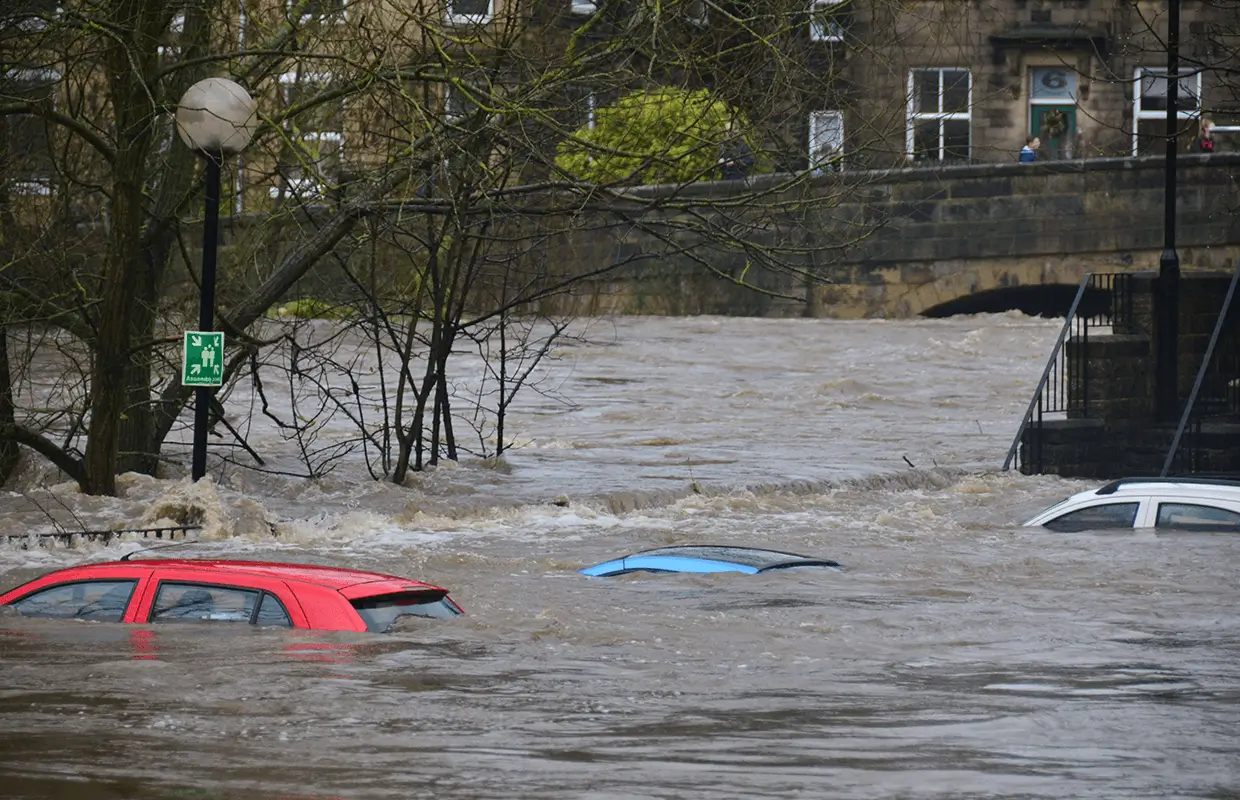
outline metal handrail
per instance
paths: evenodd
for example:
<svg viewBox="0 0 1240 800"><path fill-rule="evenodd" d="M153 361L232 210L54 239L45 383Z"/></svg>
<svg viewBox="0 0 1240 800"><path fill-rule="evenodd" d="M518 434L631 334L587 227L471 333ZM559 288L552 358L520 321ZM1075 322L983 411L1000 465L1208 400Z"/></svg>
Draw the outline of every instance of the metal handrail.
<svg viewBox="0 0 1240 800"><path fill-rule="evenodd" d="M1240 275L1240 263L1238 263L1228 289L1211 337L1206 350L1189 397L1181 416L1174 438L1165 458L1159 477L1166 477L1179 447L1182 436L1196 404L1199 392L1209 368L1215 347L1222 333Z"/></svg>
<svg viewBox="0 0 1240 800"><path fill-rule="evenodd" d="M1093 274L1088 272L1081 280L1076 294L1065 319L1064 325L1054 347L1017 432L1003 464L1002 471L1009 470L1024 433L1030 422L1051 373L1057 362L1058 355L1068 337L1079 306Z"/></svg>
<svg viewBox="0 0 1240 800"><path fill-rule="evenodd" d="M75 536L83 540L99 542L105 545L111 544L116 539L124 535L137 534L143 539L155 538L163 540L165 532L170 540L175 540L180 533L183 540L189 532L201 530L200 525L179 525L157 528L137 528L105 530L63 531L9 534L0 537L0 542L15 543L22 549L29 549L33 545L45 542L55 541L65 545L71 545Z"/></svg>

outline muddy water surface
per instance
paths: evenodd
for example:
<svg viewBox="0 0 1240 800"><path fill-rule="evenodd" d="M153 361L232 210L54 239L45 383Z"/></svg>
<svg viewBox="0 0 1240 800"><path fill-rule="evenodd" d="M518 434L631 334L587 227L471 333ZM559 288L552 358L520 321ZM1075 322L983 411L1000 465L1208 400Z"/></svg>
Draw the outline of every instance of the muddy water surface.
<svg viewBox="0 0 1240 800"><path fill-rule="evenodd" d="M1240 539L1205 535L1055 534L1019 528L1019 520L1086 483L997 472L1059 323L997 315L911 322L696 319L620 319L546 367L556 391L526 398L510 424L520 444L498 469L472 462L418 476L409 488L374 485L354 461L314 484L219 466L214 486L129 477L118 500L87 499L32 468L20 490L0 498L2 531L132 524L192 507L205 518L204 541L182 552L345 565L419 577L449 586L469 616L415 624L383 636L160 626L159 630L0 617L0 796L85 798L278 797L408 798L979 797L1232 797L1240 783L1240 633L1234 564ZM761 545L839 559L846 571L587 579L576 569L638 547L694 542ZM0 583L6 587L58 566L116 557L137 543L50 550L0 549ZM275 431L250 430L274 463L294 462Z"/></svg>

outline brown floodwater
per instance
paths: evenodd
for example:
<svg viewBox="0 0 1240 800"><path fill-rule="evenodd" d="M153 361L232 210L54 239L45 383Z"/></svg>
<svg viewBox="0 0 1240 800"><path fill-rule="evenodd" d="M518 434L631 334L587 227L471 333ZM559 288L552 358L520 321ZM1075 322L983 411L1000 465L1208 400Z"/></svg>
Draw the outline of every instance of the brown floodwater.
<svg viewBox="0 0 1240 800"><path fill-rule="evenodd" d="M0 796L39 798L693 798L697 797L980 798L1225 798L1240 786L1240 643L1235 536L1117 532L1063 534L1019 527L1032 513L1088 483L997 471L1060 324L1014 314L900 322L697 318L616 320L562 351L509 423L519 445L499 467L473 460L418 475L407 488L371 483L358 454L317 482L259 473L214 462L212 484L126 477L120 499L86 498L32 464L15 490L0 496L0 534L149 523L190 507L205 519L202 541L168 553L306 561L408 575L448 586L469 615L451 620L421 620L387 636L187 626L140 627L0 617ZM580 567L645 547L696 542L764 546L838 559L844 571L586 578ZM75 562L113 559L140 543L46 548L0 547L0 588ZM228 402L270 464L296 465L296 448L248 414L241 391ZM347 440L347 425L331 419L321 435Z"/></svg>

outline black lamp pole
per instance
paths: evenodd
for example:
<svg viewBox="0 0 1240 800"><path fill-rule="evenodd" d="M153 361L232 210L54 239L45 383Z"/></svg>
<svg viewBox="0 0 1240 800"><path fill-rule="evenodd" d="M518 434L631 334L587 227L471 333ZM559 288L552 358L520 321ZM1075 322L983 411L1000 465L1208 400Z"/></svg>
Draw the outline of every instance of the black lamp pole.
<svg viewBox="0 0 1240 800"><path fill-rule="evenodd" d="M204 332L213 331L220 195L222 153L203 152L206 160L205 203L199 325L199 330ZM195 482L205 475L210 403L213 395L213 387L201 386L196 388L194 432L192 462L192 478Z"/></svg>
<svg viewBox="0 0 1240 800"><path fill-rule="evenodd" d="M1157 302L1156 402L1158 418L1173 421L1179 414L1178 344L1179 309L1178 296L1180 265L1176 247L1176 203L1178 104L1178 55L1180 24L1180 0L1169 0L1167 48L1167 94L1164 219L1164 247L1160 257Z"/></svg>

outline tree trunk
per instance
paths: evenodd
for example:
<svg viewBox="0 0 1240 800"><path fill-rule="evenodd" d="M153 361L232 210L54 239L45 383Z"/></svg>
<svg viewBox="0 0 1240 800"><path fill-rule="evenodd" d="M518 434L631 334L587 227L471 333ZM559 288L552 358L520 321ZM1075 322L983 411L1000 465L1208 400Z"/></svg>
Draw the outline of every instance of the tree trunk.
<svg viewBox="0 0 1240 800"><path fill-rule="evenodd" d="M121 0L116 7L116 23L130 28L129 35L110 40L105 59L116 130L116 148L110 208L111 222L103 264L102 289L97 318L98 333L91 369L91 409L85 463L87 482L81 489L88 494L114 494L122 420L127 410L129 397L127 376L131 375L131 336L140 282L147 273L142 238L145 163L155 116L144 78L153 57L158 26L154 22L156 11L154 0Z"/></svg>
<svg viewBox="0 0 1240 800"><path fill-rule="evenodd" d="M7 337L8 327L4 321L0 321L0 430L10 430L15 427L15 420ZM0 263L12 264L12 252L11 239L18 234L6 186L0 184L0 230L7 232L0 235ZM18 442L8 436L0 439L0 485L4 484L11 476L19 460ZM0 163L6 163L11 156L9 149L9 127L7 117L0 118Z"/></svg>
<svg viewBox="0 0 1240 800"><path fill-rule="evenodd" d="M126 376L131 372L130 328L136 296L132 261L139 243L141 206L141 182L134 177L139 175L140 159L134 158L133 146L118 151L118 161L113 189L112 222L103 269L103 288L98 317L98 334L91 373L91 408L86 459L88 485L81 488L88 494L114 494L122 417L127 410L128 396Z"/></svg>
<svg viewBox="0 0 1240 800"><path fill-rule="evenodd" d="M149 344L155 340L159 297L164 269L167 262L174 232L170 229L143 252L140 271L135 274L135 301L131 307L130 340L133 351L125 372L126 410L120 427L118 449L118 471L123 472L138 472L152 476L156 473L162 441L156 435L156 418L152 394L152 360L154 353ZM192 171L193 161L184 165Z"/></svg>
<svg viewBox="0 0 1240 800"><path fill-rule="evenodd" d="M138 472L152 476L156 473L161 443L154 440L154 417L150 387L151 375L149 354L145 352L135 353L125 371L125 409L119 429L118 454L117 468L119 472ZM136 324L133 340L148 339L151 328L140 329Z"/></svg>
<svg viewBox="0 0 1240 800"><path fill-rule="evenodd" d="M8 350L7 325L0 325L0 424L5 430L15 426L14 405ZM0 442L0 485L5 484L12 475L20 460L20 454L17 442L10 438L2 438Z"/></svg>

